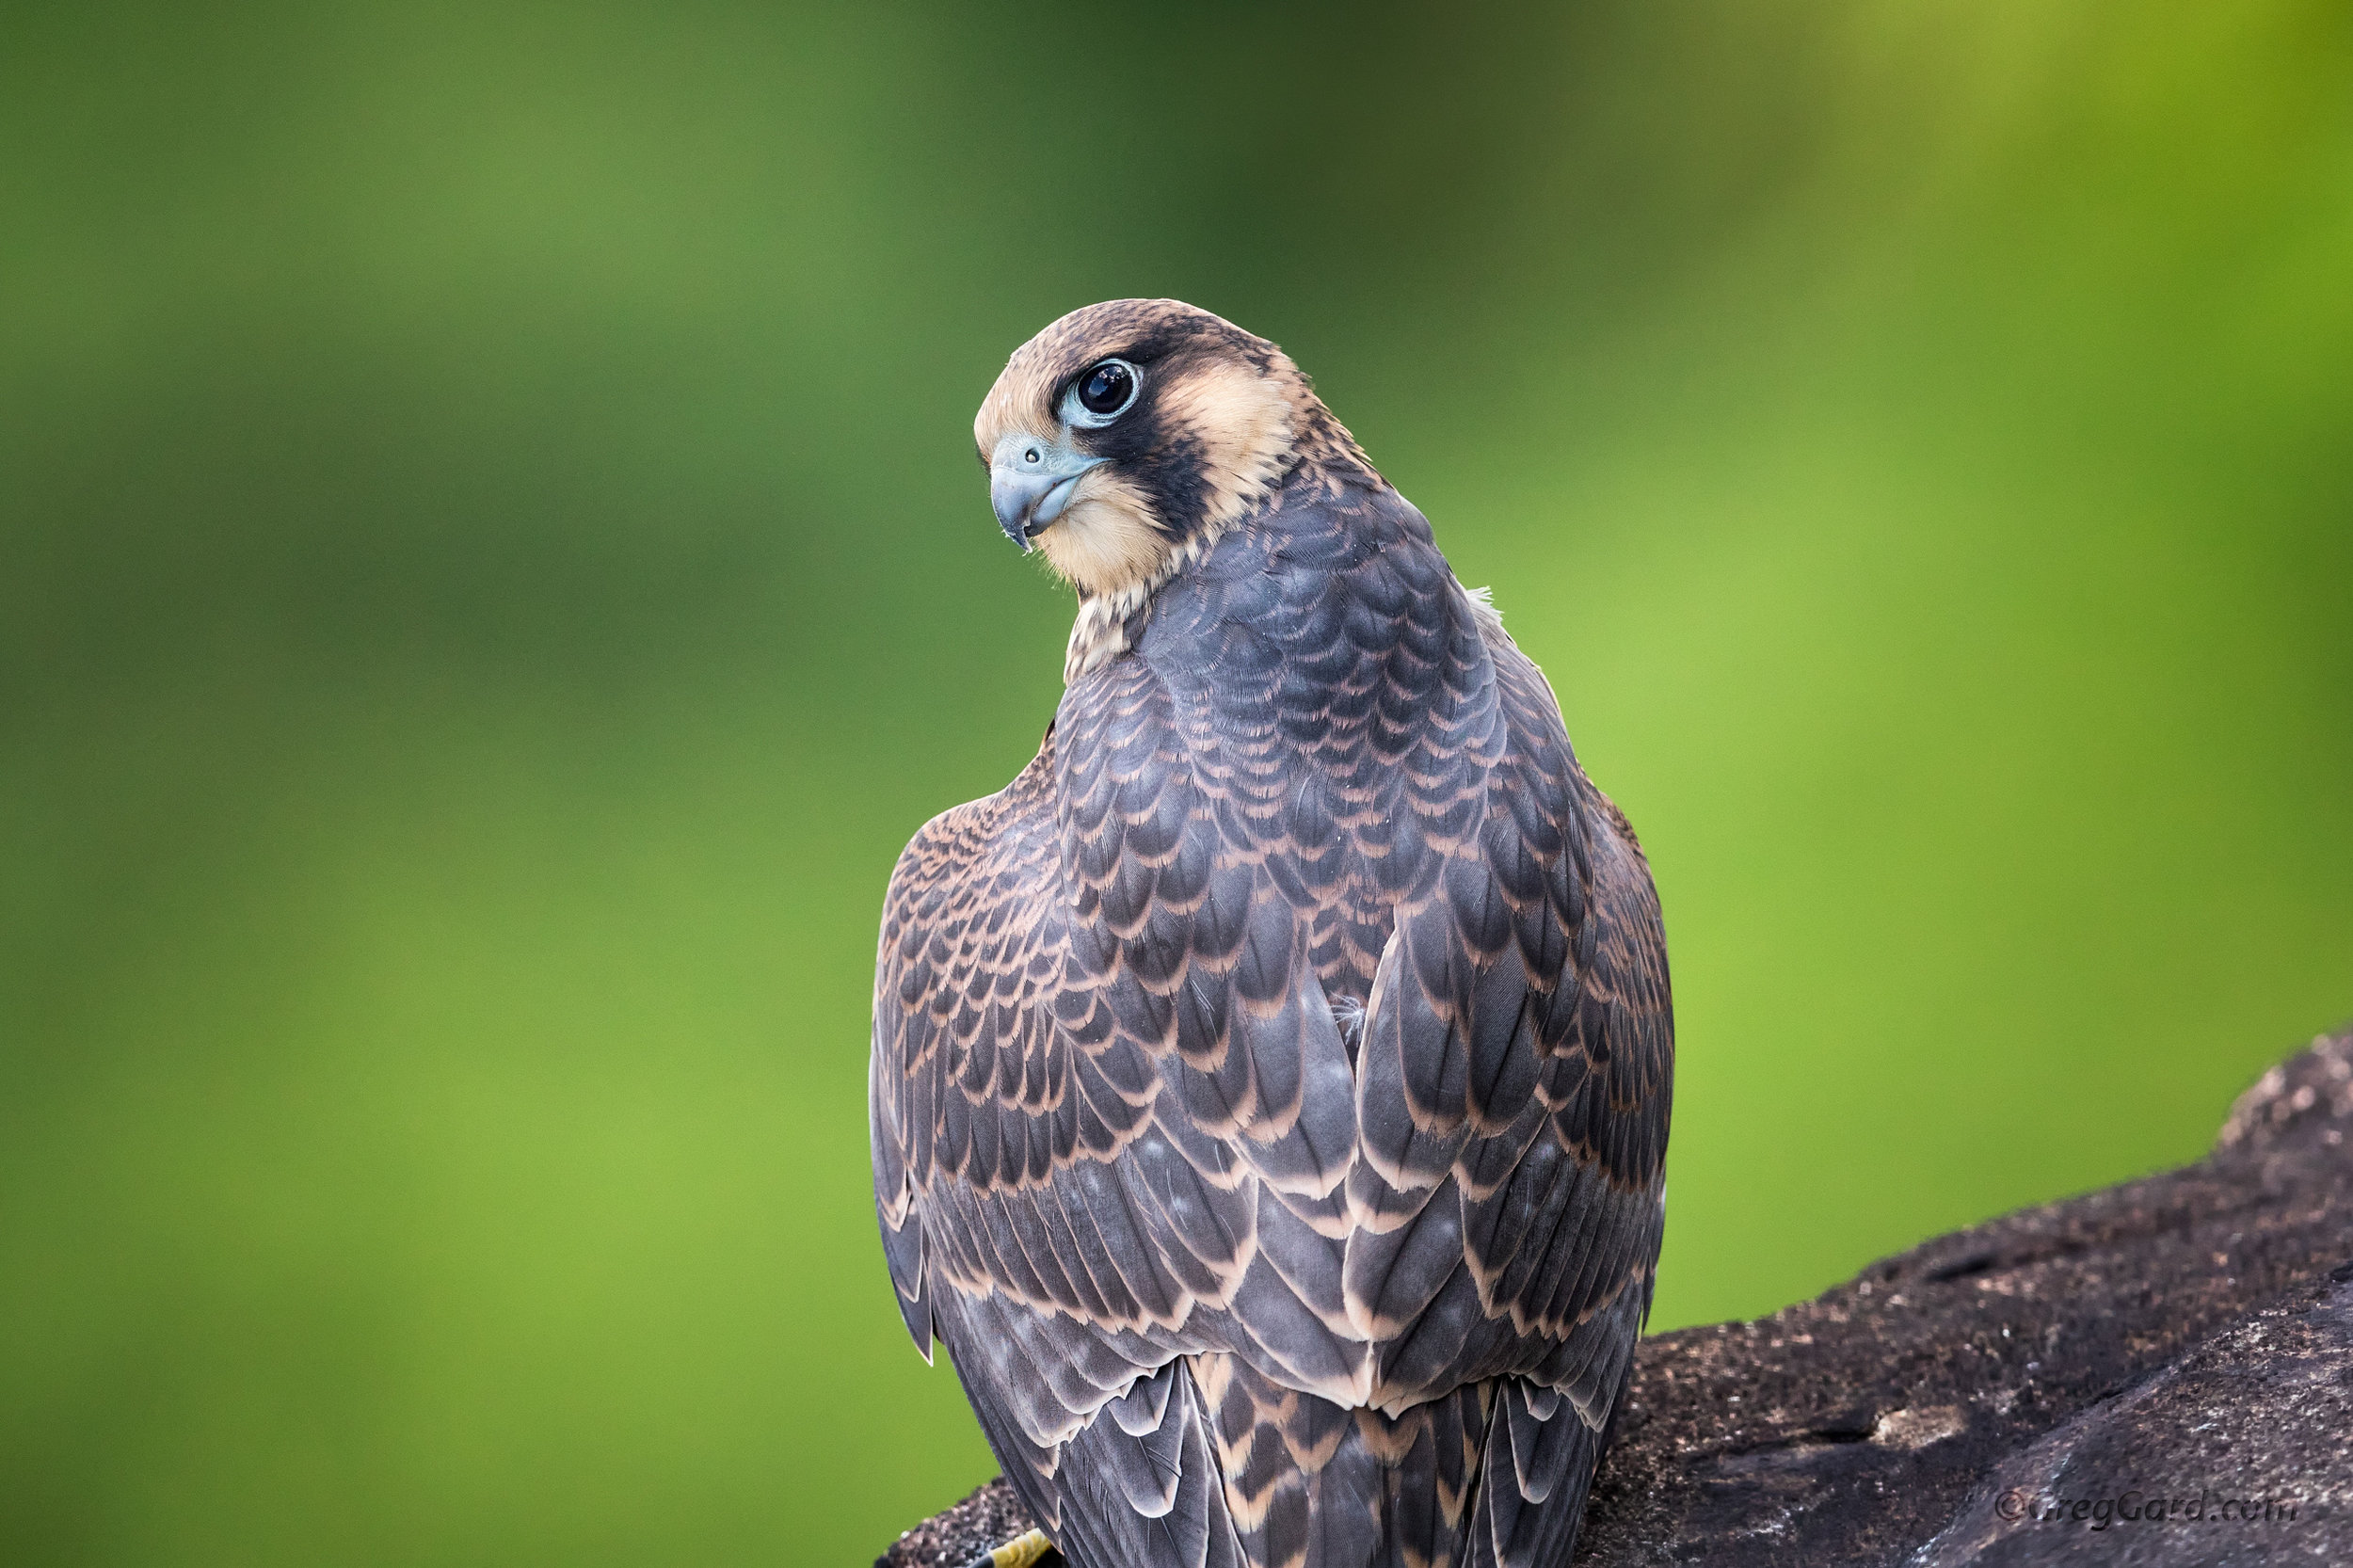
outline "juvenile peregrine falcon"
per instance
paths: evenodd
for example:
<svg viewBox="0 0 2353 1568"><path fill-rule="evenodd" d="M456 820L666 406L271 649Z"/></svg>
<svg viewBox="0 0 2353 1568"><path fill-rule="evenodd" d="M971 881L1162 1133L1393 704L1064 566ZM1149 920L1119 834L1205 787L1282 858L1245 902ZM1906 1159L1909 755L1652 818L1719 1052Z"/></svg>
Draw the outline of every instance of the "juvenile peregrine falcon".
<svg viewBox="0 0 2353 1568"><path fill-rule="evenodd" d="M922 1352L944 1340L989 1442L1018 1495L1077 1568L1565 1564L1651 1295L1660 1239L1673 1050L1665 944L1650 872L1626 820L1580 770L1545 679L1451 572L1421 514L1389 485L1276 346L1181 302L1125 299L1072 312L1014 353L974 426L998 521L1078 589L1063 698L1036 757L1004 791L938 816L909 843L889 882L880 938L870 1084L872 1156L883 1242L905 1323Z"/></svg>

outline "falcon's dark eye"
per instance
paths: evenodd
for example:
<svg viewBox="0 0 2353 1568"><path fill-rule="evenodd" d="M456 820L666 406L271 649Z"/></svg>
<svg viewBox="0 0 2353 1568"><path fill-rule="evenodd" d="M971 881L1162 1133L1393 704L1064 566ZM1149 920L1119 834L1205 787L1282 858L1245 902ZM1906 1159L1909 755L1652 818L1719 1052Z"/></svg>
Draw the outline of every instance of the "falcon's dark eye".
<svg viewBox="0 0 2353 1568"><path fill-rule="evenodd" d="M1074 424L1096 427L1109 424L1132 405L1140 389L1140 376L1131 363L1116 359L1108 359L1090 368L1072 388L1065 401L1064 418Z"/></svg>
<svg viewBox="0 0 2353 1568"><path fill-rule="evenodd" d="M1128 366L1114 360L1094 367L1080 386L1080 400L1088 411L1099 415L1111 415L1119 410L1132 394L1134 377Z"/></svg>

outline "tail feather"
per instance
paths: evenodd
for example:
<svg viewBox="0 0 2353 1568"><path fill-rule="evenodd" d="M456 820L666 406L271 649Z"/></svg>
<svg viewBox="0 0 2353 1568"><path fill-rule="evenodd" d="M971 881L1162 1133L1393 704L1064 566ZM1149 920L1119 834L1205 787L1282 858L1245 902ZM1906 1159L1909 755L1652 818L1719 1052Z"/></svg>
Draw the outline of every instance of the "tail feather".
<svg viewBox="0 0 2353 1568"><path fill-rule="evenodd" d="M1603 1448L1604 1433L1587 1422L1574 1401L1519 1378L1504 1380L1490 1420L1471 1518L1466 1561L1470 1568L1549 1568L1570 1562L1592 1480Z"/></svg>
<svg viewBox="0 0 2353 1568"><path fill-rule="evenodd" d="M1186 1362L1168 1363L1102 1412L1063 1446L1058 1469L1062 1529L1052 1537L1074 1568L1127 1568L1137 1563L1170 1568L1246 1568L1231 1518L1206 1406Z"/></svg>
<svg viewBox="0 0 2353 1568"><path fill-rule="evenodd" d="M1271 1382L1235 1357L1202 1354L1191 1360L1212 1418L1231 1516L1244 1556L1253 1568L1544 1568L1567 1561L1601 1440L1572 1401L1525 1379L1497 1379L1466 1386L1393 1417L1369 1410L1350 1410Z"/></svg>

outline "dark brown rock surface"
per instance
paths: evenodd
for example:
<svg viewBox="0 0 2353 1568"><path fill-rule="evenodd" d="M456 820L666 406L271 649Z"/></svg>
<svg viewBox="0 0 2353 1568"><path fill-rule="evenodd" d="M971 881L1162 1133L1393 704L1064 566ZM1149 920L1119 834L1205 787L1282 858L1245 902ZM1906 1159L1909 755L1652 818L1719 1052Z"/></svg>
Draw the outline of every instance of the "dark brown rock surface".
<svg viewBox="0 0 2353 1568"><path fill-rule="evenodd" d="M2209 1157L2186 1168L1972 1226L1871 1267L1854 1281L1763 1320L1682 1330L1643 1341L1614 1447L1593 1489L1578 1565L1917 1564L1919 1568L2000 1568L2029 1563L2353 1563L2353 1032L2330 1035L2269 1073L2234 1105ZM891 1568L959 1568L1028 1523L1000 1480L899 1540L880 1560Z"/></svg>

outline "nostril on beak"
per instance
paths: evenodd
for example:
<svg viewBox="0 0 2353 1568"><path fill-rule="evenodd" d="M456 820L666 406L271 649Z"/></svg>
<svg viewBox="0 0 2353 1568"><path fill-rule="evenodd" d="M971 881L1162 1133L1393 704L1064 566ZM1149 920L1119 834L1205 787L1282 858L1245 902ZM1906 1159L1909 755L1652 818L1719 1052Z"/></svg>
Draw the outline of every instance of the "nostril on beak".
<svg viewBox="0 0 2353 1568"><path fill-rule="evenodd" d="M1026 551L1035 531L1050 526L1074 498L1078 479L1106 459L1088 455L1041 433L1008 433L994 446L990 465L991 504L1005 534Z"/></svg>

